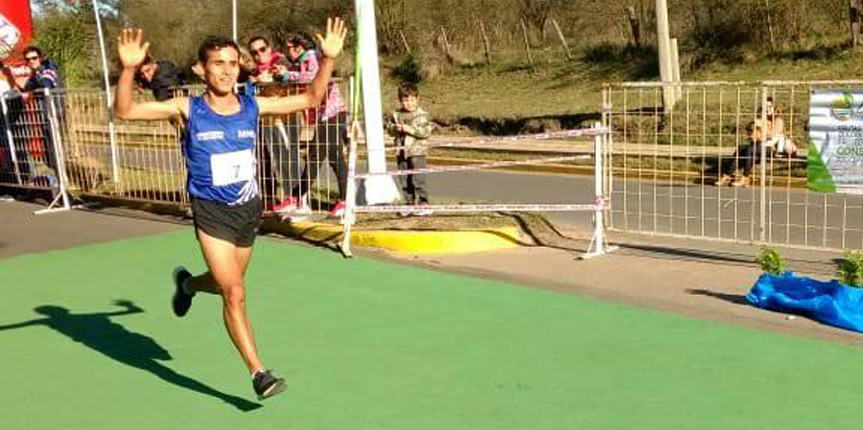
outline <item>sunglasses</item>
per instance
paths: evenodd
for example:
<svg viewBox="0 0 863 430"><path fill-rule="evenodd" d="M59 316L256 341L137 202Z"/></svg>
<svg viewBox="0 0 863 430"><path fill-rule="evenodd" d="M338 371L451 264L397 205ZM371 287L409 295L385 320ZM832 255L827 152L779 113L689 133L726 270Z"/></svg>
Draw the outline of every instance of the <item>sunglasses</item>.
<svg viewBox="0 0 863 430"><path fill-rule="evenodd" d="M29 56L24 58L28 61L34 61L39 59L41 57L37 56Z"/></svg>
<svg viewBox="0 0 863 430"><path fill-rule="evenodd" d="M258 49L252 49L252 52L258 54L262 54L268 51L269 50L269 46L265 46Z"/></svg>

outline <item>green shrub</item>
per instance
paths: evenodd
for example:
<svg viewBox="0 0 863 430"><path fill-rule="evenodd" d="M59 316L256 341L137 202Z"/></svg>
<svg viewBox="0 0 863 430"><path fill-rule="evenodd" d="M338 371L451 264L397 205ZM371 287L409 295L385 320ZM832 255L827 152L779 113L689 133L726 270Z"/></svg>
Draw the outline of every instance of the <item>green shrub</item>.
<svg viewBox="0 0 863 430"><path fill-rule="evenodd" d="M786 263L779 252L775 249L771 248L762 248L755 261L759 264L762 270L766 273L778 276L786 272Z"/></svg>
<svg viewBox="0 0 863 430"><path fill-rule="evenodd" d="M422 68L417 58L413 55L409 53L402 61L392 72L393 76L403 82L408 83L419 84L422 79Z"/></svg>
<svg viewBox="0 0 863 430"><path fill-rule="evenodd" d="M88 20L90 16L84 11L76 11L66 12L51 10L40 17L35 23L37 36L33 43L43 49L47 58L56 62L60 69L60 74L67 86L75 86L98 81L100 68L94 60L98 54L93 48L95 39L95 35Z"/></svg>
<svg viewBox="0 0 863 430"><path fill-rule="evenodd" d="M863 254L859 251L846 251L843 260L838 263L838 277L841 282L848 285L860 287L863 280Z"/></svg>

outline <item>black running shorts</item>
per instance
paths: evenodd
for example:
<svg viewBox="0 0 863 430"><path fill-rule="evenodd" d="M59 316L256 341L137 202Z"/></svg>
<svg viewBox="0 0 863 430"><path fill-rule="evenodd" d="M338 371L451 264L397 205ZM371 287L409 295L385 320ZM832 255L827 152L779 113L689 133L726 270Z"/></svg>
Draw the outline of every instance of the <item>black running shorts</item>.
<svg viewBox="0 0 863 430"><path fill-rule="evenodd" d="M263 206L261 199L256 199L240 205L231 206L218 202L192 198L192 208L195 227L210 236L227 241L239 247L246 248L252 246L262 222Z"/></svg>

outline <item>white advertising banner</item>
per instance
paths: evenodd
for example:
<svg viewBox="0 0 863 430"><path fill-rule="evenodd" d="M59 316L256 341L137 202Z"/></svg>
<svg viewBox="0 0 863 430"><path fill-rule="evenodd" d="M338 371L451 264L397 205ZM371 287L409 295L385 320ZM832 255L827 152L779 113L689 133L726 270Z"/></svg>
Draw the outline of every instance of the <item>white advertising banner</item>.
<svg viewBox="0 0 863 430"><path fill-rule="evenodd" d="M827 193L844 193L863 194L863 90L814 90L811 95L809 124L810 136L810 143L808 151L808 182L810 190Z"/></svg>

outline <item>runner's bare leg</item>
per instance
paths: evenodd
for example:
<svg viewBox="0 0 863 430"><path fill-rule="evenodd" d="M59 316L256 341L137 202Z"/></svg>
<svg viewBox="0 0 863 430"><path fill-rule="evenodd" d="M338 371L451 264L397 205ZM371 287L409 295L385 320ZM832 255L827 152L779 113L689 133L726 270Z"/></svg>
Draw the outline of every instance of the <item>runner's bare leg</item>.
<svg viewBox="0 0 863 430"><path fill-rule="evenodd" d="M246 313L245 302L245 288L244 275L251 257L252 248L239 248L229 242L211 236L198 229L198 236L202 251L209 270L207 273L195 277L190 280L193 290L218 294L222 296L223 302L223 316L226 328L231 339L251 373L264 368L258 355L253 332Z"/></svg>

